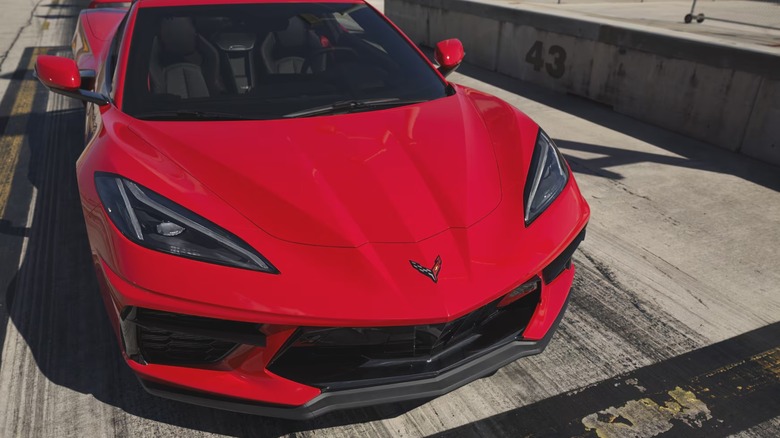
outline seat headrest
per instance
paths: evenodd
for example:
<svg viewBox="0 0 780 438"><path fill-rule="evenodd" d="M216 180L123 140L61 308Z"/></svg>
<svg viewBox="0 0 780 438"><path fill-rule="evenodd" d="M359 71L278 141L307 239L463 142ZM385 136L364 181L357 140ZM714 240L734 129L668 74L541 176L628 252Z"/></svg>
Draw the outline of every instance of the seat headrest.
<svg viewBox="0 0 780 438"><path fill-rule="evenodd" d="M162 46L165 51L173 54L182 56L190 54L196 51L197 41L197 34L191 18L187 17L175 17L162 20L160 28L160 38Z"/></svg>
<svg viewBox="0 0 780 438"><path fill-rule="evenodd" d="M299 17L295 16L288 21L288 25L285 30L274 32L276 38L277 44L283 47L288 48L304 46L306 43L308 35L307 27L304 21Z"/></svg>

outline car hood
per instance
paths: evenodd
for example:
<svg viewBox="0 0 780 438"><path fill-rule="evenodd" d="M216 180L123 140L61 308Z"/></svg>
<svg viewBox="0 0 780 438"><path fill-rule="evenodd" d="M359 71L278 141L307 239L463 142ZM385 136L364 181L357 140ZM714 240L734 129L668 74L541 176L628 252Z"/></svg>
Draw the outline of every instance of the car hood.
<svg viewBox="0 0 780 438"><path fill-rule="evenodd" d="M417 242L450 228L466 228L488 215L501 202L501 188L496 157L490 135L478 111L466 96L459 94L424 103L383 110L340 115L266 121L131 122L130 129L178 164L217 195L270 235L294 243L340 247L355 247L366 243Z"/></svg>

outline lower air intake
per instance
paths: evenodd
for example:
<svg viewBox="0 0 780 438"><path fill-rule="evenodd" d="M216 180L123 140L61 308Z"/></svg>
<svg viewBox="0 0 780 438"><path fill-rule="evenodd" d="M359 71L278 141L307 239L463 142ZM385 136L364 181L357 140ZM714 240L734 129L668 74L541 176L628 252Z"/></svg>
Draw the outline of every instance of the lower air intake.
<svg viewBox="0 0 780 438"><path fill-rule="evenodd" d="M148 329L139 327L138 341L141 354L147 362L161 364L205 364L217 362L223 358L239 344L182 333Z"/></svg>
<svg viewBox="0 0 780 438"><path fill-rule="evenodd" d="M128 306L123 312L120 321L125 349L128 356L139 363L148 363L187 366L200 366L214 363L223 359L240 345L265 346L266 339L261 330L262 325L258 323L224 320Z"/></svg>

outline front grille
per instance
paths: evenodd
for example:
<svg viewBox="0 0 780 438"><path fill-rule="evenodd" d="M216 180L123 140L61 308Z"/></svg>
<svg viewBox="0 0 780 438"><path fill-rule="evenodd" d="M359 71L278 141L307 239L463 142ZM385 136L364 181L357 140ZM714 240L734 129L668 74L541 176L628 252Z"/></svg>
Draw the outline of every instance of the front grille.
<svg viewBox="0 0 780 438"><path fill-rule="evenodd" d="M239 344L186 334L159 330L151 330L139 326L138 340L139 348L142 356L148 363L169 364L189 364L200 363L205 364L217 362L223 358Z"/></svg>
<svg viewBox="0 0 780 438"><path fill-rule="evenodd" d="M534 279L504 296L456 320L447 323L411 326L348 328L301 327L295 332L268 366L269 371L286 378L326 390L334 390L370 386L410 380L429 378L512 341L521 335L539 302L541 290L541 281Z"/></svg>

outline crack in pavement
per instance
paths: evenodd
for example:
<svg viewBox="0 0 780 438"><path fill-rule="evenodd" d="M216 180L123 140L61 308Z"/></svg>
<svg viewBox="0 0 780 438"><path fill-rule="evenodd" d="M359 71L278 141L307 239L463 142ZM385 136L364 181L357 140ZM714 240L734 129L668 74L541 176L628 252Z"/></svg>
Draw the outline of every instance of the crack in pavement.
<svg viewBox="0 0 780 438"><path fill-rule="evenodd" d="M9 45L7 50L4 53L0 54L0 72L2 72L4 63L8 56L8 55L15 46L25 29L31 25L36 11L43 1L44 0L39 0L32 8L29 16L26 22L23 26L19 28L16 34Z"/></svg>

